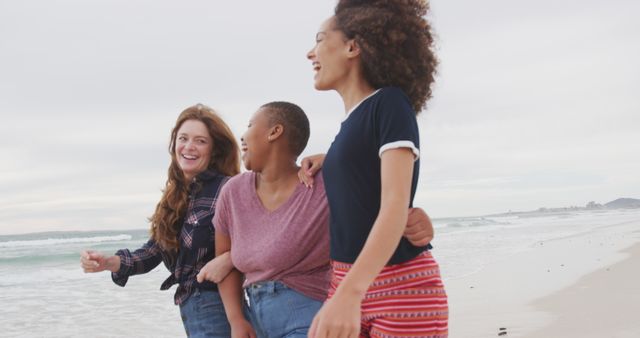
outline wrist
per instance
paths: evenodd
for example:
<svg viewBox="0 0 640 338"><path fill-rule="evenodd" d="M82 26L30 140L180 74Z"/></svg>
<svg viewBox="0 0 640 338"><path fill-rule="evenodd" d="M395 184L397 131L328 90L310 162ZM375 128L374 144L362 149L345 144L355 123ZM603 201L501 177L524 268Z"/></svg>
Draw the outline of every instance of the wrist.
<svg viewBox="0 0 640 338"><path fill-rule="evenodd" d="M226 269L230 271L234 268L234 266L229 253L225 261Z"/></svg>
<svg viewBox="0 0 640 338"><path fill-rule="evenodd" d="M228 315L227 318L229 322L230 325L234 326L239 324L243 324L246 319L242 313L240 313L236 314Z"/></svg>
<svg viewBox="0 0 640 338"><path fill-rule="evenodd" d="M117 273L120 269L120 257L116 255L109 257L106 261L105 268L113 273Z"/></svg>
<svg viewBox="0 0 640 338"><path fill-rule="evenodd" d="M346 298L352 301L361 301L365 296L368 288L360 286L355 285L351 285L347 283L342 283L336 290L335 297L342 298Z"/></svg>

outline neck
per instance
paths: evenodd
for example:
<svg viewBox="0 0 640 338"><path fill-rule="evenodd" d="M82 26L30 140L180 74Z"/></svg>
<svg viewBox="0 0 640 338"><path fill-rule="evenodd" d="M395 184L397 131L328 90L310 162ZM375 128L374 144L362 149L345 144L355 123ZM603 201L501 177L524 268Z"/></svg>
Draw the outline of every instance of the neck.
<svg viewBox="0 0 640 338"><path fill-rule="evenodd" d="M342 98L345 109L345 113L347 113L358 103L375 91L375 90L364 78L359 72L356 71L348 74L342 84L336 88L336 90Z"/></svg>
<svg viewBox="0 0 640 338"><path fill-rule="evenodd" d="M299 168L296 164L295 158L290 156L282 157L275 155L267 160L267 164L260 171L256 171L256 189L259 191L275 191L287 189L293 184L298 184L298 178L297 173Z"/></svg>
<svg viewBox="0 0 640 338"><path fill-rule="evenodd" d="M193 175L188 175L184 174L184 181L187 186L190 184L195 176Z"/></svg>

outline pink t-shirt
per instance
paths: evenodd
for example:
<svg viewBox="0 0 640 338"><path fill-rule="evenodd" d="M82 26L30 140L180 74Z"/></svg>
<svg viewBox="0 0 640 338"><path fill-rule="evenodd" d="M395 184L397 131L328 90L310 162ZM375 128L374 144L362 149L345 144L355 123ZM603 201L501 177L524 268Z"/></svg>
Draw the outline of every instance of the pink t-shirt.
<svg viewBox="0 0 640 338"><path fill-rule="evenodd" d="M326 198L322 173L316 174L313 189L299 184L287 201L272 212L265 209L258 197L255 186L256 174L251 171L236 176L229 180L222 189L217 202L215 215L213 221L216 231L229 236L231 240L231 259L235 267L246 275L245 286L261 281L280 281L291 288L317 300L325 300L329 284L329 210Z"/></svg>

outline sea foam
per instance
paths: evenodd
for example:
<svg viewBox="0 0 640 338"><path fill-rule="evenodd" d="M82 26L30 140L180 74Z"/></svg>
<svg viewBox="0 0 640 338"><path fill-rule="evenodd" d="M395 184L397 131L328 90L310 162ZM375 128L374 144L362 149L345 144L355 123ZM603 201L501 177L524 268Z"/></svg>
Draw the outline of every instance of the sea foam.
<svg viewBox="0 0 640 338"><path fill-rule="evenodd" d="M53 238L29 240L19 240L0 242L0 248L8 248L31 247L36 247L72 244L75 243L92 243L113 242L131 240L133 236L126 234L119 234L121 235L107 236L81 237L63 238Z"/></svg>

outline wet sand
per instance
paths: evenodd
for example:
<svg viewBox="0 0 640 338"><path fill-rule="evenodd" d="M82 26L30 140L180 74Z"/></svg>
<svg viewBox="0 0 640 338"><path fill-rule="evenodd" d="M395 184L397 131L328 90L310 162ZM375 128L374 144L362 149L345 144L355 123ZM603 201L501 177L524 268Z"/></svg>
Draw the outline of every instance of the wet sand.
<svg viewBox="0 0 640 338"><path fill-rule="evenodd" d="M640 337L640 224L636 221L601 228L576 235L539 243L529 250L499 259L478 272L462 278L445 281L450 303L450 338L511 337Z"/></svg>
<svg viewBox="0 0 640 338"><path fill-rule="evenodd" d="M530 334L526 337L635 337L640 337L640 243L624 251L630 255L627 259L611 266L601 269L582 278L575 284L551 295L538 300L532 304L535 308L552 314L555 320L545 327Z"/></svg>

